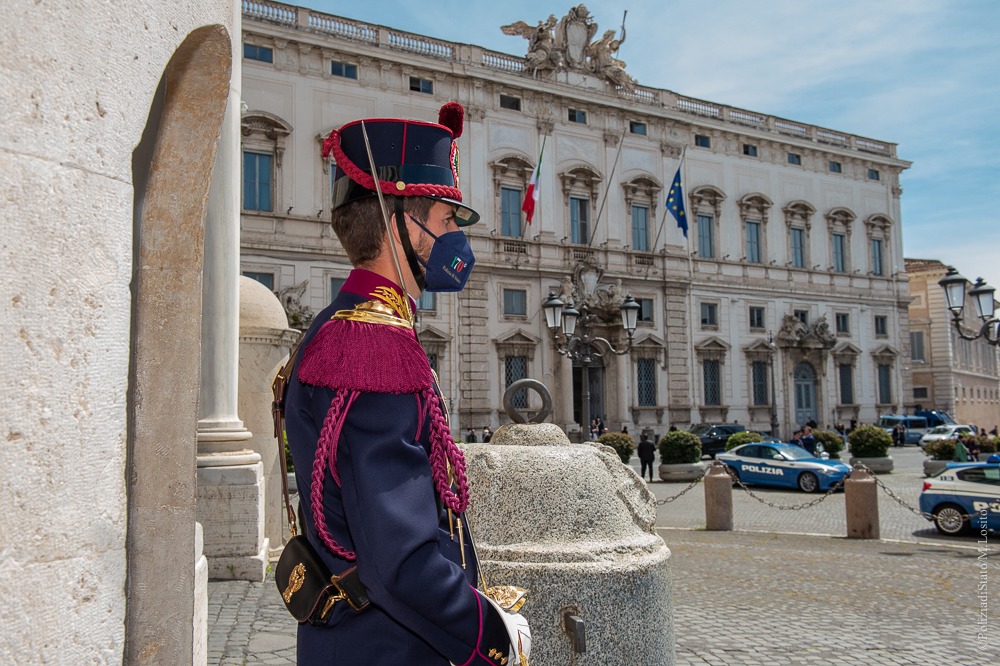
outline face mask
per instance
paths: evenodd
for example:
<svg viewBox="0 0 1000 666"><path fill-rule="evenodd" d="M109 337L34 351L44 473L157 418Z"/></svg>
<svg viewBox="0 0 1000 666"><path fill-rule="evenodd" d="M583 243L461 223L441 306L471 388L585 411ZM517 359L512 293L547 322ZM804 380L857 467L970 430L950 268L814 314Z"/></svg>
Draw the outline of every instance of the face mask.
<svg viewBox="0 0 1000 666"><path fill-rule="evenodd" d="M457 292L463 290L476 260L467 237L463 231L455 231L436 236L415 218L409 218L435 240L426 263L418 258L418 262L424 267L425 292Z"/></svg>

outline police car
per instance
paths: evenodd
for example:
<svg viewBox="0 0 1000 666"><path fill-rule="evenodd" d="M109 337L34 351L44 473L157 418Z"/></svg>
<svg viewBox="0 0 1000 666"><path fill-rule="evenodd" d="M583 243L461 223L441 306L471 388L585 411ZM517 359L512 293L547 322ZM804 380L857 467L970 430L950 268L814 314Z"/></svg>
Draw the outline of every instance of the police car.
<svg viewBox="0 0 1000 666"><path fill-rule="evenodd" d="M784 443L749 443L717 455L716 459L723 462L728 466L730 474L745 484L757 484L792 487L807 492L827 490L844 479L851 467L839 461L815 457L800 446Z"/></svg>
<svg viewBox="0 0 1000 666"><path fill-rule="evenodd" d="M984 528L991 531L1000 531L1000 455L993 454L987 462L961 463L951 463L942 471L925 481L919 501L921 512L931 515L937 529L942 534L957 535L975 530L977 533Z"/></svg>

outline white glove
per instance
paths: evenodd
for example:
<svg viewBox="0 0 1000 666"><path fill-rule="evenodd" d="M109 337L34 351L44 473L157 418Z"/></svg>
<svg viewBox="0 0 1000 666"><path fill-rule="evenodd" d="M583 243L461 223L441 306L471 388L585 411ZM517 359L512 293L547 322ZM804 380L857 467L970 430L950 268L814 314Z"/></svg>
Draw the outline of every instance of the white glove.
<svg viewBox="0 0 1000 666"><path fill-rule="evenodd" d="M519 613L512 613L503 609L498 603L488 596L482 596L497 610L504 624L511 642L511 659L509 663L513 666L530 666L526 660L530 657L531 637L528 621Z"/></svg>

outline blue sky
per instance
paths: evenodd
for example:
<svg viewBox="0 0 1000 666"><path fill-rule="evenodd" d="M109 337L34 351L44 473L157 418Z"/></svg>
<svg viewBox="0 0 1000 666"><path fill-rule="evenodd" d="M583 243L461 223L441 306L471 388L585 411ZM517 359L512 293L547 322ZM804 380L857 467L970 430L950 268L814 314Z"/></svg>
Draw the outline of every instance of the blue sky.
<svg viewBox="0 0 1000 666"><path fill-rule="evenodd" d="M793 0L637 1L613 2L598 0L585 3L602 31L619 26L627 8L627 38L618 55L640 84L898 144L898 157L914 163L902 176L902 219L905 256L941 259L971 279L981 276L1000 290L1000 53L1000 2L989 0ZM523 0L483 3L431 0L420 3L341 3L328 0L300 3L323 12L523 56L527 41L501 34L499 26L521 19L533 25L551 14L562 17L577 2L530 2Z"/></svg>

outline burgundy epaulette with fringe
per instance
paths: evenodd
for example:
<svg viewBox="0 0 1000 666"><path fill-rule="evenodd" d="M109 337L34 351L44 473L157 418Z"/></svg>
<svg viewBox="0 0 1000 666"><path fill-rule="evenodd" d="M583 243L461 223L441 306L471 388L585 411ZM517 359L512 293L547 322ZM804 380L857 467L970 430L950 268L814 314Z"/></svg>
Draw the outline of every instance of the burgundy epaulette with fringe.
<svg viewBox="0 0 1000 666"><path fill-rule="evenodd" d="M380 324L340 319L332 319L323 325L304 351L298 370L299 381L310 385L367 392L402 394L420 393L434 385L428 357L411 329Z"/></svg>

